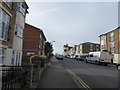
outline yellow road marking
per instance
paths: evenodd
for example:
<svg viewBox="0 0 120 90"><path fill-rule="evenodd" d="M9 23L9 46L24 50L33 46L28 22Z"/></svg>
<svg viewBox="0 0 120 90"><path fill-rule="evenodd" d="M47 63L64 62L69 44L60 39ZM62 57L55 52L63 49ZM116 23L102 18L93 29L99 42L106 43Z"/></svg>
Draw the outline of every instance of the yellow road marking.
<svg viewBox="0 0 120 90"><path fill-rule="evenodd" d="M73 72L71 70L67 69L66 70L67 72L71 74L76 78L74 79L77 79L81 85L85 88L87 89L85 90L91 90L91 89L82 79Z"/></svg>

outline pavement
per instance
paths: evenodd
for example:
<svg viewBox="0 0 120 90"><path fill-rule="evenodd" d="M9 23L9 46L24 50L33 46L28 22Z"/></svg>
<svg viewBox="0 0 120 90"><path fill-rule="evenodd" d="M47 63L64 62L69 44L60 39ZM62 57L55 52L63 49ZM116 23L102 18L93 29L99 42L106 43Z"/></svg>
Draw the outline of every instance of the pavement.
<svg viewBox="0 0 120 90"><path fill-rule="evenodd" d="M120 83L118 79L120 79L119 77L119 73L116 67L105 66L92 64L86 63L82 61L78 61L76 60L70 59L58 60L53 57L51 62L46 70L43 74L40 81L39 82L37 89L40 88L74 88L85 88L87 90L92 90L94 88L107 88L105 89L111 88L115 90L118 90L118 87L120 87Z"/></svg>
<svg viewBox="0 0 120 90"><path fill-rule="evenodd" d="M78 88L78 87L72 79L71 77L65 70L61 65L58 60L53 57L51 62L46 70L41 77L41 82L40 80L37 88L37 89L40 88Z"/></svg>

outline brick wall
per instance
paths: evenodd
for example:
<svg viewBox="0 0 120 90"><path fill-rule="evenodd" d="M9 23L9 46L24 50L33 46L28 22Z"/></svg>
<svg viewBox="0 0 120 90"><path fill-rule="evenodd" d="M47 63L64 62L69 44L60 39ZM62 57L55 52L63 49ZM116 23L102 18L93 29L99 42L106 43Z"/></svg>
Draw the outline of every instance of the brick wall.
<svg viewBox="0 0 120 90"><path fill-rule="evenodd" d="M40 51L39 47L40 39L40 32L41 30L34 27L28 24L25 24L25 29L23 35L23 56L26 56L27 52L35 52L33 53L38 54L39 50Z"/></svg>

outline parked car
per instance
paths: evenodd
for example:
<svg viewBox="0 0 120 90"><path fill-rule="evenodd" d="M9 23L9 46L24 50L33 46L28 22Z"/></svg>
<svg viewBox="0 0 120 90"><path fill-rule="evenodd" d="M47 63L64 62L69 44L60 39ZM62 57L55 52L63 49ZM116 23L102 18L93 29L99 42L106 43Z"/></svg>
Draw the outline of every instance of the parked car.
<svg viewBox="0 0 120 90"><path fill-rule="evenodd" d="M73 56L70 56L71 59L73 59Z"/></svg>
<svg viewBox="0 0 120 90"><path fill-rule="evenodd" d="M76 55L72 58L74 59L77 59L78 55Z"/></svg>
<svg viewBox="0 0 120 90"><path fill-rule="evenodd" d="M61 60L63 60L63 55L58 55L57 54L56 59Z"/></svg>
<svg viewBox="0 0 120 90"><path fill-rule="evenodd" d="M118 64L116 65L118 66L116 66L119 71L120 69L120 63Z"/></svg>
<svg viewBox="0 0 120 90"><path fill-rule="evenodd" d="M67 55L62 56L65 58L67 58Z"/></svg>
<svg viewBox="0 0 120 90"><path fill-rule="evenodd" d="M84 58L79 55L75 58L80 61L84 61Z"/></svg>
<svg viewBox="0 0 120 90"><path fill-rule="evenodd" d="M96 52L89 52L89 53L88 57L87 62L92 63L101 64L99 63L103 64L108 65L106 64L111 63L110 56L108 52L98 51Z"/></svg>

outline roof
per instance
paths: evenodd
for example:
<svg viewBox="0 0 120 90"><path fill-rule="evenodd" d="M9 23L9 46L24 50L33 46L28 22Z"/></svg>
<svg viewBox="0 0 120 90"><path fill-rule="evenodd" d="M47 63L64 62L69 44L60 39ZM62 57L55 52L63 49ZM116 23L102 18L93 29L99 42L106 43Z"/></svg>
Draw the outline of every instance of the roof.
<svg viewBox="0 0 120 90"><path fill-rule="evenodd" d="M27 23L24 24L27 25L31 27L35 28L41 32L43 36L43 37L45 40L46 41L47 40L42 29L36 27Z"/></svg>
<svg viewBox="0 0 120 90"><path fill-rule="evenodd" d="M98 44L100 43L96 43L88 42L83 42L85 43L80 43L80 45L83 44Z"/></svg>
<svg viewBox="0 0 120 90"><path fill-rule="evenodd" d="M34 26L27 23L24 24L27 25L31 27L35 28L41 31L43 31L41 29Z"/></svg>
<svg viewBox="0 0 120 90"><path fill-rule="evenodd" d="M69 47L67 43L66 45L63 46L65 47Z"/></svg>
<svg viewBox="0 0 120 90"><path fill-rule="evenodd" d="M105 35L114 31L120 29L120 26L115 29L108 32L104 34L102 34L98 37Z"/></svg>

